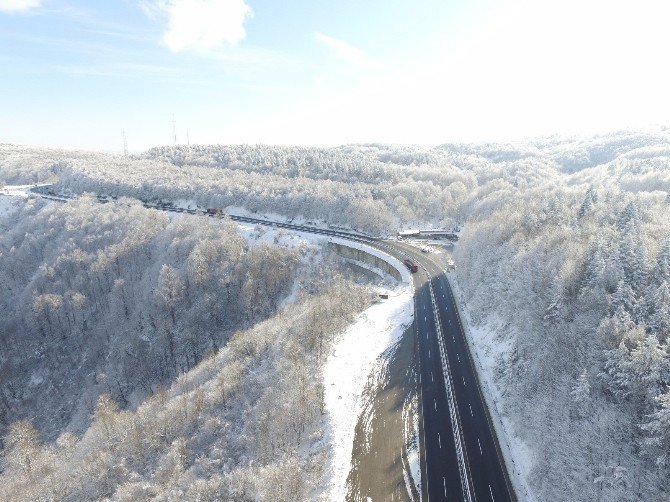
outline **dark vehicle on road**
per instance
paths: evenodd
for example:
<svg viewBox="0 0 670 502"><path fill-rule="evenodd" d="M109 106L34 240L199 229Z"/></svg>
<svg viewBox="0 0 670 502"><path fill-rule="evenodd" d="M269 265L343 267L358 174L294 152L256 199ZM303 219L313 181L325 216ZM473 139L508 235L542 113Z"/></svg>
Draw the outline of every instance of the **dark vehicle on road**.
<svg viewBox="0 0 670 502"><path fill-rule="evenodd" d="M416 273L418 270L418 266L413 261L409 259L405 259L404 262L404 263L407 267L412 273Z"/></svg>

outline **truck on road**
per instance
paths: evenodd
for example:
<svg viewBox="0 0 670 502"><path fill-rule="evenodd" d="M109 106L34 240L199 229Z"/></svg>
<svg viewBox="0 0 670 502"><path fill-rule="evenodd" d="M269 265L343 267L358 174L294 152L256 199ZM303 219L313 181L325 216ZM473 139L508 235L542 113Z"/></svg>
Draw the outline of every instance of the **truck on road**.
<svg viewBox="0 0 670 502"><path fill-rule="evenodd" d="M416 263L415 263L410 259L408 258L404 260L404 263L411 272L411 273L415 273L418 271L418 267Z"/></svg>

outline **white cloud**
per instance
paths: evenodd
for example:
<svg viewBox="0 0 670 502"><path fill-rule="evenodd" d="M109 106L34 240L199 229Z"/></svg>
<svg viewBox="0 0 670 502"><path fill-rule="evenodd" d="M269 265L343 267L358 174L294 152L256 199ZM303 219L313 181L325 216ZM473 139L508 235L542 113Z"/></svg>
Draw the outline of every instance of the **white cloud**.
<svg viewBox="0 0 670 502"><path fill-rule="evenodd" d="M140 4L143 10L153 18L157 12L168 17L168 26L164 36L164 42L174 53L186 50L205 50L218 48L226 44L235 44L245 38L246 34L244 26L245 21L252 16L253 12L245 0L159 0L153 4L145 2Z"/></svg>
<svg viewBox="0 0 670 502"><path fill-rule="evenodd" d="M0 0L0 12L26 12L32 9L39 7L41 3L41 0Z"/></svg>
<svg viewBox="0 0 670 502"><path fill-rule="evenodd" d="M326 35L321 33L316 33L315 38L320 42L327 46L337 58L341 59L359 67L367 69L376 69L381 67L381 64L370 58L361 50L343 41Z"/></svg>

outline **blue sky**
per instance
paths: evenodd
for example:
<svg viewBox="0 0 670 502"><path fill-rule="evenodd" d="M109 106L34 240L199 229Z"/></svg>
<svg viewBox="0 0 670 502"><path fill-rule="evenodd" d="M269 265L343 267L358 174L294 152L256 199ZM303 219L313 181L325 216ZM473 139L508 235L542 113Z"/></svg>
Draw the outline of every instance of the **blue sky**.
<svg viewBox="0 0 670 502"><path fill-rule="evenodd" d="M668 52L670 45L666 2L646 0L634 2L594 0L533 1L529 0L342 0L334 1L218 0L0 0L0 142L120 151L124 129L132 151L172 142L172 116L176 119L178 142L185 143L187 127L192 143L257 143L331 145L354 142L379 142L436 144L450 141L507 140L554 133L587 133L667 123L670 115Z"/></svg>

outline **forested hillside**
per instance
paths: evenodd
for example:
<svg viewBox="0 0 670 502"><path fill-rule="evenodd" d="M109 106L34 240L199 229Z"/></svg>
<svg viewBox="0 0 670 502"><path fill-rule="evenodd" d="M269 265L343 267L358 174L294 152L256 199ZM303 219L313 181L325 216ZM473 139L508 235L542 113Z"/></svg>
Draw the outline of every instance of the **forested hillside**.
<svg viewBox="0 0 670 502"><path fill-rule="evenodd" d="M493 378L502 397L501 408L529 455L527 483L535 500L664 500L670 492L670 289L670 133L659 131L617 133L590 138L545 138L518 144L447 144L432 148L357 145L326 149L253 146L201 146L156 148L135 158L0 146L0 179L16 183L54 178L58 191L91 192L149 200L192 201L204 207L229 207L338 224L378 234L404 227L464 224L460 242L455 247L458 280L476 330L493 332L490 350L498 354ZM170 381L177 373L161 375L164 360L177 372L195 365L213 369L223 357L254 361L253 379L265 374L268 355L279 350L270 334L273 319L288 323L281 336L301 341L302 328L290 328L298 319L274 316L278 302L287 294L301 260L294 250L248 249L230 226L213 227L203 218L195 225L173 222L136 205L107 207L94 221L76 210L92 203L85 198L62 209L27 207L18 229L7 228L0 238L5 288L1 306L20 305L3 323L4 332L38 333L25 369L6 359L5 412L17 419L37 383L48 376L34 371L40 361L69 361L78 386L110 394L122 407L149 394L144 373L157 376L150 384ZM7 491L31 485L45 473L76 476L53 467L64 454L83 462L101 434L116 434L130 423L146 424L142 407L131 413L114 411L111 428L97 411L92 426L74 448L34 446L31 428L13 429L9 445L39 448L42 470L25 467L16 453L6 472L13 480ZM174 468L178 455L159 442L150 452L136 446L115 487L123 485L129 499L161 489L148 479L169 464L180 488L215 466L216 451ZM256 482L282 472L314 472L311 467L295 468L294 456L271 464L276 471L247 463L253 456L246 444L219 482L195 481L191 484L240 501L264 488ZM258 292L246 287L248 270L258 270L261 280L276 284L250 318L242 307ZM94 407L88 396L76 403L57 398L57 387L42 399L56 415ZM185 407L184 389L178 381L168 393L149 399L146 410L158 399ZM210 312L211 293L206 286L216 283L230 300L225 310ZM131 443L129 436L100 451L112 465ZM193 264L202 255L218 257L201 282ZM240 432L225 413L212 412L217 426ZM106 358L90 351L97 346L123 364L95 366ZM22 336L3 343L3 353L16 355ZM225 345L233 330L265 318L268 322L237 334ZM118 334L132 342L126 353L113 341ZM205 389L204 408L222 398ZM190 428L197 421L187 407L181 411ZM244 352L249 337L266 340ZM149 361L145 368L133 364L139 353ZM308 308L316 298L306 298L294 308ZM59 428L37 423L55 438ZM316 358L312 346L298 361ZM219 347L218 355L201 362L209 350ZM44 350L63 342L69 351ZM234 414L251 405L241 398ZM301 442L312 428L300 425ZM279 276L270 264L285 263ZM140 312L161 312L149 320ZM42 226L51 232L41 241ZM211 326L226 325L225 334Z"/></svg>
<svg viewBox="0 0 670 502"><path fill-rule="evenodd" d="M300 257L296 250L263 245L248 247L232 223L214 224L204 217L170 220L165 214L147 210L134 201L103 205L85 197L64 205L45 205L40 201L29 202L9 219L3 220L0 235L0 277L1 341L0 415L3 425L23 417L35 417L36 426L51 439L64 428L81 433L99 393L108 393L123 407L137 404L160 383L168 383L226 343L231 333L272 315L278 305L292 290Z"/></svg>
<svg viewBox="0 0 670 502"><path fill-rule="evenodd" d="M537 500L659 500L667 498L670 488L667 482L670 435L670 394L670 289L670 159L665 144L630 150L612 145L594 152L565 152L572 160L562 166L567 173L548 182L532 182L520 188L501 183L472 203L469 218L456 251L459 279L476 325L494 332L500 352L497 378L508 413L518 436L531 451L532 468L528 481Z"/></svg>
<svg viewBox="0 0 670 502"><path fill-rule="evenodd" d="M119 500L136 500L155 495L164 498L255 500L259 497L304 500L320 486L327 456L315 444L322 439L323 386L318 374L332 339L369 300L365 289L343 281L335 268L308 249L247 244L232 223L194 216L171 218L129 199L103 205L86 196L63 205L29 199L0 221L0 277L4 287L0 293L0 393L3 463L0 472L0 500L89 500L113 496ZM290 295L298 300L278 311L278 306Z"/></svg>

